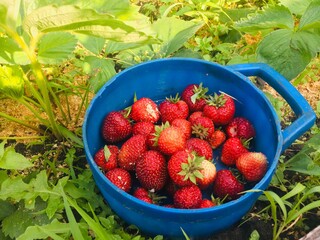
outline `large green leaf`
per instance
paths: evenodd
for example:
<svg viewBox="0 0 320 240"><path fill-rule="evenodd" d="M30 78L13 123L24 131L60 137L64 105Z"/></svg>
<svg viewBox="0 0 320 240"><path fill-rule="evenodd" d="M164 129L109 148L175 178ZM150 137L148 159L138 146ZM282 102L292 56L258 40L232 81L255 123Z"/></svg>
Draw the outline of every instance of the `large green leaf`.
<svg viewBox="0 0 320 240"><path fill-rule="evenodd" d="M106 40L102 38L98 37L90 36L81 34L77 34L76 36L82 45L88 50L93 53L97 55L102 51L105 45Z"/></svg>
<svg viewBox="0 0 320 240"><path fill-rule="evenodd" d="M290 80L297 76L308 64L314 56L316 47L319 41L319 37L308 32L302 31L295 32L291 30L287 29L281 29L272 32L263 39L259 45L257 49L257 59L268 64L274 68L288 79Z"/></svg>
<svg viewBox="0 0 320 240"><path fill-rule="evenodd" d="M0 36L0 64L11 64L26 65L30 63L30 62L27 56L18 46L11 38Z"/></svg>
<svg viewBox="0 0 320 240"><path fill-rule="evenodd" d="M313 0L279 0L280 3L288 8L291 12L291 13L302 16L306 10L308 6Z"/></svg>
<svg viewBox="0 0 320 240"><path fill-rule="evenodd" d="M34 11L25 18L23 25L24 30L31 36L37 36L40 32L47 33L45 32L64 31L72 31L118 41L133 42L144 42L150 40L149 36L142 32L138 31L133 27L121 20L115 18L109 14L101 14L92 9L81 9L74 6L68 5L59 7L51 6L42 7Z"/></svg>
<svg viewBox="0 0 320 240"><path fill-rule="evenodd" d="M240 31L249 32L254 32L267 29L273 30L278 28L285 29L294 29L294 22L293 17L290 11L287 7L283 6L273 6L264 9L256 14L235 23L235 28Z"/></svg>
<svg viewBox="0 0 320 240"><path fill-rule="evenodd" d="M47 64L56 64L60 63L68 58L75 48L77 43L77 40L74 35L71 34L66 32L51 32L44 35L39 42L38 49L38 59L40 63Z"/></svg>
<svg viewBox="0 0 320 240"><path fill-rule="evenodd" d="M84 60L85 62L83 67L85 72L86 73L90 75L90 88L95 92L97 92L110 78L116 74L113 61L107 59L99 58L95 56L87 56Z"/></svg>
<svg viewBox="0 0 320 240"><path fill-rule="evenodd" d="M305 12L301 18L300 25L299 23L299 28L302 29L320 28L320 0L313 0L310 4Z"/></svg>
<svg viewBox="0 0 320 240"><path fill-rule="evenodd" d="M167 17L160 19L154 23L153 27L157 34L157 37L163 41L161 48L162 53L167 56L182 47L185 42L194 35L197 31L204 23L196 23L188 21L181 20L173 17Z"/></svg>

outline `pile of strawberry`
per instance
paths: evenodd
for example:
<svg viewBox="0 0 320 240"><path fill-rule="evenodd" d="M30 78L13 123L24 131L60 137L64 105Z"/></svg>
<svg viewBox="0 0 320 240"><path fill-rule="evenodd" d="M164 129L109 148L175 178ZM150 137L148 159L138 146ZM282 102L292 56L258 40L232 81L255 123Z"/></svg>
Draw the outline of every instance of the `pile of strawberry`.
<svg viewBox="0 0 320 240"><path fill-rule="evenodd" d="M267 159L263 153L250 151L250 140L255 137L255 129L249 120L240 116L235 116L235 100L227 94L221 93L208 94L208 89L199 84L191 84L185 88L179 98L179 93L174 97L167 98L158 105L149 98L143 97L137 100L129 107L120 111L109 112L103 121L102 132L106 145L95 154L94 159L105 175L113 184L143 201L168 207L191 209L198 208L213 207L219 202L232 200L239 197L248 182L257 182L263 177L267 169ZM225 165L225 169L217 170L214 161L220 161Z"/></svg>

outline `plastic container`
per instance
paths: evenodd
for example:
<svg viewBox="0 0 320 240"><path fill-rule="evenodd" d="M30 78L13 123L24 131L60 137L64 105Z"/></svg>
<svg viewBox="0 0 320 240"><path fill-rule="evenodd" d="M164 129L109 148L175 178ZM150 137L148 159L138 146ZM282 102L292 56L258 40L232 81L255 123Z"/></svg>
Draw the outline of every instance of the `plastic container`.
<svg viewBox="0 0 320 240"><path fill-rule="evenodd" d="M127 69L121 72L105 84L92 101L87 110L83 126L83 138L86 155L96 183L105 199L113 210L127 223L136 225L141 231L151 235L160 234L170 238L183 237L181 227L189 237L206 237L231 227L250 211L261 192L249 192L243 195L238 199L212 208L191 210L167 208L143 202L117 188L107 179L94 162L93 157L96 151L105 144L101 136L101 126L104 118L108 112L125 108L133 103L134 92L138 98L149 97L157 101L161 101L166 97L181 92L189 84L202 82L204 86L209 88L210 93L222 91L236 98L236 115L248 118L253 124L256 130L256 136L253 143L254 150L265 153L269 162L268 169L262 180L251 188L264 190L268 187L277 165L280 154L293 142L313 125L315 120L315 115L311 107L296 89L281 75L267 65L258 63L235 65L226 67L214 63L196 59L178 58L172 58L146 62ZM246 76L258 76L273 87L287 102L296 114L297 118L290 126L282 130L280 126L280 122L272 106L265 96ZM223 167L218 164L218 168Z"/></svg>

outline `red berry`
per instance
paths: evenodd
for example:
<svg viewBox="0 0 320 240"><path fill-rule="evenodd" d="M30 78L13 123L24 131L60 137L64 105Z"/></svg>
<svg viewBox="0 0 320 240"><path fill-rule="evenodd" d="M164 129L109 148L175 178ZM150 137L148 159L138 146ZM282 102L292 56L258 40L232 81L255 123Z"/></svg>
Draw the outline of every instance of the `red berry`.
<svg viewBox="0 0 320 240"><path fill-rule="evenodd" d="M162 122L166 122L167 120L170 124L175 119L186 119L189 115L189 108L186 102L180 99L177 94L175 98L172 97L168 98L162 102L159 106L159 110L161 114L161 118Z"/></svg>
<svg viewBox="0 0 320 240"><path fill-rule="evenodd" d="M249 120L243 117L236 117L227 125L226 130L228 137L237 137L243 139L249 139L254 137L255 135L255 130L253 126Z"/></svg>
<svg viewBox="0 0 320 240"><path fill-rule="evenodd" d="M228 166L232 166L235 165L236 161L237 158L242 154L248 152L248 149L247 149L239 138L230 138L226 140L222 147L221 156L221 160L224 164Z"/></svg>
<svg viewBox="0 0 320 240"><path fill-rule="evenodd" d="M207 160L211 160L213 157L213 152L211 147L209 143L205 140L198 138L191 138L187 140L186 145L186 149L191 150L189 151L194 151L196 152L198 156L202 156L206 158Z"/></svg>
<svg viewBox="0 0 320 240"><path fill-rule="evenodd" d="M204 117L204 115L202 111L197 111L192 113L191 113L188 119L191 123L192 124L196 118L197 119L199 117Z"/></svg>
<svg viewBox="0 0 320 240"><path fill-rule="evenodd" d="M154 131L154 124L150 122L141 121L143 122L138 122L133 125L132 130L133 135L138 135L138 134L142 135L147 136Z"/></svg>
<svg viewBox="0 0 320 240"><path fill-rule="evenodd" d="M123 116L120 112L110 112L104 119L102 127L102 135L105 140L110 143L116 143L121 141L127 138L132 132L132 127L128 119Z"/></svg>
<svg viewBox="0 0 320 240"><path fill-rule="evenodd" d="M223 169L225 170L219 170L217 173L216 178L213 185L213 192L218 198L222 199L226 198L230 200L238 198L240 196L239 193L243 191L244 191L244 185L238 181L236 177L234 176L230 170Z"/></svg>
<svg viewBox="0 0 320 240"><path fill-rule="evenodd" d="M199 208L208 208L216 206L216 203L211 200L207 199L202 199L201 204L200 202Z"/></svg>
<svg viewBox="0 0 320 240"><path fill-rule="evenodd" d="M130 173L124 169L120 168L114 168L106 173L105 176L115 185L119 188L126 192L129 192L131 188L132 182Z"/></svg>
<svg viewBox="0 0 320 240"><path fill-rule="evenodd" d="M129 171L134 170L135 170L136 161L147 151L146 138L145 136L141 135L135 135L130 138L121 146L118 157L118 164L120 167L125 169Z"/></svg>
<svg viewBox="0 0 320 240"><path fill-rule="evenodd" d="M222 131L218 129L214 131L211 135L211 136L208 137L207 140L213 149L215 149L222 145L226 139L226 134Z"/></svg>
<svg viewBox="0 0 320 240"><path fill-rule="evenodd" d="M202 87L202 84L190 84L192 85L188 85L183 91L181 95L181 99L185 101L188 105L189 109L190 112L201 111L205 105L206 103L205 97L206 99L206 94L208 90L207 88Z"/></svg>
<svg viewBox="0 0 320 240"><path fill-rule="evenodd" d="M182 187L181 189L177 190L173 197L174 201L174 205L176 208L189 209L194 209L199 207L202 200L202 194L200 189L196 185L192 185L190 186Z"/></svg>
<svg viewBox="0 0 320 240"><path fill-rule="evenodd" d="M138 188L134 191L133 196L139 199L148 203L153 203L153 201L151 197L150 198L148 190L145 189L141 187Z"/></svg>
<svg viewBox="0 0 320 240"><path fill-rule="evenodd" d="M224 94L219 94L221 95L214 94L214 96L210 95L206 105L204 106L203 111L204 115L212 120L215 125L225 125L229 123L233 118L235 113L235 105L234 100L230 97Z"/></svg>
<svg viewBox="0 0 320 240"><path fill-rule="evenodd" d="M197 117L192 123L192 134L193 134L197 137L202 139L206 139L213 133L215 128L213 123L212 120L206 117Z"/></svg>
<svg viewBox="0 0 320 240"><path fill-rule="evenodd" d="M143 156L136 162L136 174L139 181L142 186L143 187L149 190L159 191L163 188L166 182L167 176L167 163L163 155L157 151L152 150L148 150L150 151L145 152Z"/></svg>
<svg viewBox="0 0 320 240"><path fill-rule="evenodd" d="M107 171L117 167L118 157L119 149L117 146L113 145L105 145L103 148L99 149L97 153L95 154L94 159L98 166L102 168L102 170Z"/></svg>
<svg viewBox="0 0 320 240"><path fill-rule="evenodd" d="M256 181L258 181L262 179L266 172L268 163L267 158L263 153L259 152L248 152L240 155L240 156L236 161L236 166L237 168L247 181L251 182Z"/></svg>
<svg viewBox="0 0 320 240"><path fill-rule="evenodd" d="M163 153L167 155L171 155L181 150L185 149L186 143L186 141L184 133L182 132L180 128L171 126L169 127L164 129L160 134L158 140L158 144L159 150Z"/></svg>
<svg viewBox="0 0 320 240"><path fill-rule="evenodd" d="M203 160L200 166L201 168L200 173L202 174L202 178L197 179L197 183L200 189L205 189L209 187L214 181L216 177L216 168L214 164L210 161L206 160Z"/></svg>
<svg viewBox="0 0 320 240"><path fill-rule="evenodd" d="M181 130L184 134L186 139L189 139L191 136L192 129L191 128L191 124L188 120L184 119L178 119L180 118L173 120L171 124L171 126L177 127L181 129Z"/></svg>
<svg viewBox="0 0 320 240"><path fill-rule="evenodd" d="M147 121L153 123L157 122L160 118L160 113L158 108L155 102L149 98L141 98L133 103L131 111L131 117L134 121L138 122L143 121Z"/></svg>

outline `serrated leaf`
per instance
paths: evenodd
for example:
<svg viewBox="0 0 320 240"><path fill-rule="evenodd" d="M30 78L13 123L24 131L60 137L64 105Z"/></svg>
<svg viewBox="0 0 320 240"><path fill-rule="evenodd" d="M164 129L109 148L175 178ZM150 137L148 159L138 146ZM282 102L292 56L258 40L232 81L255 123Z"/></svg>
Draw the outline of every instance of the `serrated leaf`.
<svg viewBox="0 0 320 240"><path fill-rule="evenodd" d="M161 48L161 52L166 56L167 56L181 48L186 41L194 35L197 31L203 24L201 23L194 23L190 21L186 21L182 20L172 17L168 17L166 18L162 18L153 24L153 28L157 34L157 37L163 41Z"/></svg>
<svg viewBox="0 0 320 240"><path fill-rule="evenodd" d="M44 239L48 239L48 238L56 240L62 240L67 238L63 238L56 234L63 234L67 237L69 238L70 236L70 227L68 223L63 223L59 222L56 218L50 223L45 225L39 226L31 226L27 228L25 232L18 237L17 240L23 240Z"/></svg>
<svg viewBox="0 0 320 240"><path fill-rule="evenodd" d="M15 152L14 148L9 147L5 150L4 154L0 160L0 168L7 169L22 170L33 166L33 164L26 158L21 154Z"/></svg>
<svg viewBox="0 0 320 240"><path fill-rule="evenodd" d="M273 6L262 10L256 14L235 23L235 28L240 31L249 32L256 32L260 30L264 30L267 29L271 30L279 28L284 29L294 29L294 22L293 17L289 9L284 6Z"/></svg>
<svg viewBox="0 0 320 240"><path fill-rule="evenodd" d="M24 73L20 67L18 66L0 65L0 92L12 98L17 99L21 98L23 96L24 92L24 80L26 77ZM1 163L0 166L1 168Z"/></svg>
<svg viewBox="0 0 320 240"><path fill-rule="evenodd" d="M116 74L116 72L114 66L114 62L110 60L96 57L94 56L88 56L83 60L85 61L84 66L84 71L88 74L90 75L90 89L96 92L112 77Z"/></svg>
<svg viewBox="0 0 320 240"><path fill-rule="evenodd" d="M97 55L103 50L106 40L102 38L91 36L80 34L78 34L76 35L81 44L88 50L93 53Z"/></svg>
<svg viewBox="0 0 320 240"><path fill-rule="evenodd" d="M115 18L111 15L106 13L102 14L92 9L81 9L72 5L60 6L62 7L50 6L43 7L34 11L25 18L23 25L24 30L31 36L36 36L40 33L54 32L59 31L70 31L100 37L117 41L130 42L137 42L144 43L152 40L151 38L141 31L136 31L136 29L123 21Z"/></svg>
<svg viewBox="0 0 320 240"><path fill-rule="evenodd" d="M303 29L320 28L320 0L313 0L310 4L301 18L299 26L299 29Z"/></svg>
<svg viewBox="0 0 320 240"><path fill-rule="evenodd" d="M280 3L288 8L293 14L299 15L301 16L306 10L308 6L313 0L279 0Z"/></svg>
<svg viewBox="0 0 320 240"><path fill-rule="evenodd" d="M303 31L294 32L288 29L281 29L272 32L263 39L259 45L257 49L257 60L263 62L267 63L280 73L290 80L297 76L301 72L302 72L309 63L314 56L315 52L315 46L317 46L317 37L307 32Z"/></svg>
<svg viewBox="0 0 320 240"><path fill-rule="evenodd" d="M4 181L3 182L1 186L0 197L0 199L5 200L9 198L19 201L24 197L29 188L29 185L24 182L23 181L21 177L18 177L13 179L9 178L8 178Z"/></svg>
<svg viewBox="0 0 320 240"><path fill-rule="evenodd" d="M77 43L77 40L74 35L71 34L66 32L52 32L45 34L40 40L38 46L38 59L40 63L47 64L58 64L67 59L71 54L75 48Z"/></svg>
<svg viewBox="0 0 320 240"><path fill-rule="evenodd" d="M36 205L36 209L32 210L27 209L22 206L21 206L12 214L6 218L2 221L2 229L5 234L10 236L11 238L15 239L23 233L24 233L26 229L30 226L37 225L41 225L48 224L49 220L45 214L40 214L39 211L41 211L45 208L46 204L45 203L40 201Z"/></svg>
<svg viewBox="0 0 320 240"><path fill-rule="evenodd" d="M0 210L1 208L0 215L0 221L1 221L6 217L10 215L14 212L15 212L16 208L13 204L8 201L6 201L0 200Z"/></svg>

